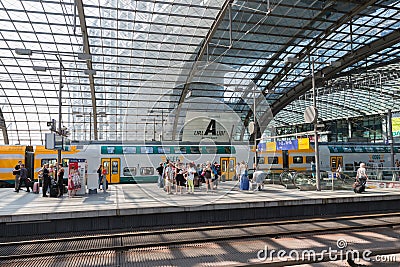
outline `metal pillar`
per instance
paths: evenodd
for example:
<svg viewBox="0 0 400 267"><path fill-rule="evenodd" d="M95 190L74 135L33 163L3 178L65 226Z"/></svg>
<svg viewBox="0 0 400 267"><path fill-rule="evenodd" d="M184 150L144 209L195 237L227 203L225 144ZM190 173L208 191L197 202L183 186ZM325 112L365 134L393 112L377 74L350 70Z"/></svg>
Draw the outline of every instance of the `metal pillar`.
<svg viewBox="0 0 400 267"><path fill-rule="evenodd" d="M392 129L392 112L390 108L388 111L388 116L387 114L388 120L388 132L387 130L388 141L390 145L391 161L391 167L394 168L395 166L395 161L394 156L395 158L394 151L394 141Z"/></svg>
<svg viewBox="0 0 400 267"><path fill-rule="evenodd" d="M317 97L315 81L315 70L314 65L315 63L313 58L311 62L312 80L313 101L313 106L316 112L316 117L314 123L313 122L314 128L314 136L315 156L315 161L316 183L316 187L317 191L321 191L320 169L319 153L318 134L317 123L318 125L318 113L316 105L316 97Z"/></svg>
<svg viewBox="0 0 400 267"><path fill-rule="evenodd" d="M59 111L58 118L58 133L61 137L62 135L62 90L63 86L62 81L62 72L63 68L62 61L61 57L59 57L57 56L58 59L60 64L59 73L59 97L58 102L59 100L58 106L58 113ZM62 147L61 148L58 148L58 154L57 163L59 164L63 162L61 162L62 152ZM64 141L64 137L62 137L62 146L63 146ZM57 171L58 169L58 164L56 167Z"/></svg>

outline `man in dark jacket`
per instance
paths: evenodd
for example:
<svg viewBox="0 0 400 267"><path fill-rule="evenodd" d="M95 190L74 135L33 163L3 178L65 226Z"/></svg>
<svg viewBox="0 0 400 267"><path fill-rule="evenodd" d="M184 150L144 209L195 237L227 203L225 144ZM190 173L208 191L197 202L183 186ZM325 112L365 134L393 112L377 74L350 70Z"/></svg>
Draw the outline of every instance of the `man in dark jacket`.
<svg viewBox="0 0 400 267"><path fill-rule="evenodd" d="M20 170L22 162L20 161L18 161L18 163L15 167L13 171L13 175L15 175L15 191L13 192L18 192L17 190L19 185L20 177Z"/></svg>
<svg viewBox="0 0 400 267"><path fill-rule="evenodd" d="M45 164L42 170L43 180L43 197L48 197L47 192L51 183L51 179L49 175L49 169L48 171L49 164Z"/></svg>
<svg viewBox="0 0 400 267"><path fill-rule="evenodd" d="M20 178L19 179L19 183L18 187L16 191L18 193L21 188L22 184L23 183L24 183L27 189L26 193L27 192L31 192L30 191L29 187L31 186L29 182L28 181L28 176L27 178L28 173L27 169L26 169L24 164L21 164L19 171L20 175L19 173Z"/></svg>

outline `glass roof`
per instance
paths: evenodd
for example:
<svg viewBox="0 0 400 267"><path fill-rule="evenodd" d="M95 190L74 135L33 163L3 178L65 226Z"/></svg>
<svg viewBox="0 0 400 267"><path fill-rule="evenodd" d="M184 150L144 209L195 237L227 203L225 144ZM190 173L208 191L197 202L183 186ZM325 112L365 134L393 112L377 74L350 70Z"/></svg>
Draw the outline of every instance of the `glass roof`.
<svg viewBox="0 0 400 267"><path fill-rule="evenodd" d="M245 125L252 120L254 98L257 104L256 113L259 126L263 131L269 124L275 126L304 123L303 114L306 107L312 105L311 78L311 62L314 61L319 117L324 120L379 114L390 108L397 112L399 105L399 49L400 1L326 1L252 0L248 1L204 0L147 0L141 1L119 0L56 1L52 0L1 0L0 8L0 107L3 119L0 125L5 130L10 144L43 144L45 133L49 132L48 121L59 118L60 76L61 80L62 125L68 128L71 140L145 140L152 126L155 134L164 131L178 139L190 102L198 109L234 112ZM238 127L234 139L248 138L245 127ZM33 54L17 53L17 49L29 49ZM91 55L91 59L80 59L82 53ZM172 125L161 126L171 116ZM218 102L226 105L229 109L220 109ZM288 62L287 58L298 58L298 62ZM219 102L206 101L207 97ZM275 116L271 124L271 113ZM3 143L7 141L0 135Z"/></svg>

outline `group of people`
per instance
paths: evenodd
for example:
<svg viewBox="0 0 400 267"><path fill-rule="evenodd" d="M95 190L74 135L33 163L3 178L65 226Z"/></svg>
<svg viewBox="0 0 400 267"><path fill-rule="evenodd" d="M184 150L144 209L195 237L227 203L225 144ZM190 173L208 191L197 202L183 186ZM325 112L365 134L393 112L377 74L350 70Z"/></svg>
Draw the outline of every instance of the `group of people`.
<svg viewBox="0 0 400 267"><path fill-rule="evenodd" d="M56 193L55 197L62 197L64 193L64 177L65 171L61 163L57 165L50 164L46 163L39 171L39 177L42 181L42 197L48 197L48 191L53 189ZM37 189L34 189L34 182L28 176L28 170L22 162L20 160L13 170L13 174L15 177L15 192L19 192L21 189L23 183L26 187L26 192L28 192L38 190L34 193L39 193L39 182L37 185ZM77 169L71 168L68 178L68 196L71 197L75 195L77 191L81 188L81 183L79 171ZM58 168L54 167L58 165Z"/></svg>
<svg viewBox="0 0 400 267"><path fill-rule="evenodd" d="M172 190L175 186L175 194L182 194L185 187L187 190L186 194L194 194L194 188L195 184L199 183L201 179L204 179L204 183L206 184L206 192L212 192L218 188L218 169L216 163L212 164L208 161L202 165L197 168L194 162L192 162L185 164L180 162L179 160L175 162L170 162L168 159L167 162L161 162L158 168L156 169L159 175L158 182L158 186L163 189L169 194L173 194Z"/></svg>
<svg viewBox="0 0 400 267"><path fill-rule="evenodd" d="M194 194L194 186L198 186L200 182L205 183L205 187L206 193L216 191L218 188L218 183L220 176L218 165L217 162L213 164L209 161L196 167L196 163L192 162L186 164L182 163L179 160L175 162L168 161L160 163L158 168L156 169L158 173L158 186L163 189L169 194L182 194L186 187L187 194ZM249 184L248 175L248 166L244 161L237 164L235 177L241 182L244 182L246 178ZM262 175L258 175L260 179L257 178L257 174L256 172L253 178L257 185L258 190L263 190L263 184ZM175 192L172 190L175 186Z"/></svg>
<svg viewBox="0 0 400 267"><path fill-rule="evenodd" d="M55 168L53 164L51 164L45 163L39 173L39 178L42 178L42 196L44 197L48 197L47 192L47 191L51 189L50 186L55 185L58 190L57 195L57 197L62 197L64 192L64 187L63 183L64 175L65 171L61 163L59 164L58 165L58 169Z"/></svg>

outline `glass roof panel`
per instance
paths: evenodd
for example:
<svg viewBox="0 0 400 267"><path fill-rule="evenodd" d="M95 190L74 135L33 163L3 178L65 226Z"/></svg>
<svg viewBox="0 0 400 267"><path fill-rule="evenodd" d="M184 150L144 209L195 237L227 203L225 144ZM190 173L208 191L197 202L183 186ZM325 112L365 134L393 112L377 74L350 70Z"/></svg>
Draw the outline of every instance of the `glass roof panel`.
<svg viewBox="0 0 400 267"><path fill-rule="evenodd" d="M222 10L225 0L109 1L91 0L83 1L84 24L76 17L77 24L74 28L74 11L73 2L3 0L0 5L0 52L0 101L12 143L28 143L43 142L43 134L48 131L46 124L28 120L32 118L48 120L58 116L58 100L60 60L62 60L63 96L63 123L70 129L74 140L89 139L90 114L101 112L106 115L98 118L99 138L105 140L122 140L126 135L121 114L132 114L130 124L135 125L136 138L143 138L144 115L151 106L160 104L168 112L197 95L220 99L236 109L244 120L251 110L245 102L253 98L246 86L251 82L257 84L265 97L259 97L260 108L268 104L285 103L294 90L299 93L291 102L279 107L276 124L301 123L302 113L310 101L311 74L309 61L312 57L318 63L315 67L316 74L325 73L318 78L318 98L323 120L335 117L377 113L390 107L398 107L396 92L400 86L397 76L399 44L378 42L397 33L400 25L400 1L377 1L370 5L356 1L233 1L230 9ZM189 94L184 85L187 81L193 67L184 66L203 61L224 64L238 72L230 75L214 73L197 82L204 84L218 84L218 87L207 86L193 87ZM362 57L364 49L375 42L381 43L374 52ZM15 48L28 48L34 50L32 55L16 55ZM88 61L79 60L77 54L89 51L93 58ZM333 61L346 62L342 67L332 68L329 64ZM358 110L352 107L361 96L366 96ZM289 56L301 59L298 63L284 62ZM47 68L46 72L33 71L33 65ZM96 70L94 77L83 73L86 69ZM178 125L184 123L184 115L180 114ZM220 21L216 21L219 13L224 14Z"/></svg>

